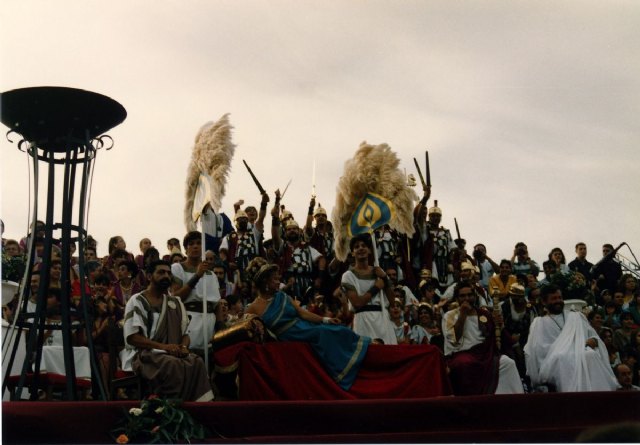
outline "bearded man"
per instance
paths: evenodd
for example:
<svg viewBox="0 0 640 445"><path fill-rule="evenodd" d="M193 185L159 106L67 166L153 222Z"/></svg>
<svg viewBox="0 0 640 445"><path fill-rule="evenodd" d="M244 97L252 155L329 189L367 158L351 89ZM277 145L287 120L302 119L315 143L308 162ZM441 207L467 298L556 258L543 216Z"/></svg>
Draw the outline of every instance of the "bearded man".
<svg viewBox="0 0 640 445"><path fill-rule="evenodd" d="M184 305L179 298L168 295L168 291L172 284L171 264L161 260L150 264L146 274L150 284L145 290L132 296L126 304L124 326L125 348L121 357L124 370L132 370L149 382L152 392L165 397L200 402L213 400L213 395L204 364L200 358L189 351L190 339L186 332L189 321Z"/></svg>
<svg viewBox="0 0 640 445"><path fill-rule="evenodd" d="M610 391L616 390L617 382L610 365L606 346L581 312L564 310L564 303L561 290L556 285L547 285L541 289L541 298L549 314L543 317L536 317L531 325L528 341L524 348L527 371L533 387L547 386L560 392Z"/></svg>

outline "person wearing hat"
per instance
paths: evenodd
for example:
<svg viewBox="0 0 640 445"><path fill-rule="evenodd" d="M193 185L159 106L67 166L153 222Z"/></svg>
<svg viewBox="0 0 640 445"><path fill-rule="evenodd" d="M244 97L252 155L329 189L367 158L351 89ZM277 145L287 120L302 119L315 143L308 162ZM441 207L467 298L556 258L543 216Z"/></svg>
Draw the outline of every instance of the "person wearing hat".
<svg viewBox="0 0 640 445"><path fill-rule="evenodd" d="M428 225L434 245L433 262L432 270L434 277L438 278L441 286L447 285L453 283L453 267L451 263L451 254L457 247L452 238L450 231L444 227L440 225L442 217L442 211L439 207L435 206L429 209L428 214Z"/></svg>
<svg viewBox="0 0 640 445"><path fill-rule="evenodd" d="M276 261L278 265L285 284L285 291L305 306L310 303L309 299L313 294L313 289L319 289L326 265L326 261L322 254L303 240L303 234L297 222L289 218L284 225L284 240L280 235L280 231L272 228L273 244L274 250L277 255Z"/></svg>
<svg viewBox="0 0 640 445"><path fill-rule="evenodd" d="M441 287L447 286L453 283L453 266L451 260L451 253L457 248L449 230L440 225L442 217L442 211L437 205L437 200L434 205L426 211L426 202L430 192L430 188L414 211L414 224L416 231L413 240L412 252L416 252L413 256L412 265L415 271L426 268L431 270L434 278L437 278Z"/></svg>
<svg viewBox="0 0 640 445"><path fill-rule="evenodd" d="M245 268L251 260L260 254L260 248L262 241L264 229L264 212L261 211L255 223L250 227L249 224L249 217L245 211L239 209L234 216L234 222L236 226L236 230L226 235L223 239L220 245L220 250L223 250L226 255L228 266L228 278L233 280L233 274L238 270L243 277ZM265 207L268 200L268 196L266 193L262 195L263 199L263 204Z"/></svg>
<svg viewBox="0 0 640 445"><path fill-rule="evenodd" d="M316 356L331 378L345 391L349 390L354 381L371 342L370 338L358 335L346 327L341 325L339 319L320 316L310 312L295 303L291 297L280 290L280 277L278 265L268 264L263 258L259 257L251 261L246 272L253 283L257 295L255 299L247 308L246 313L261 317L266 326L282 341L295 341L308 343Z"/></svg>
<svg viewBox="0 0 640 445"><path fill-rule="evenodd" d="M244 212L247 214L248 220L248 226L250 230L259 219L263 222L266 216L267 204L269 201L268 193L267 195L266 191L261 194L261 202L259 210L254 206L249 205L244 208ZM244 199L240 199L233 204L234 210L234 214L238 212L245 203Z"/></svg>
<svg viewBox="0 0 640 445"><path fill-rule="evenodd" d="M439 287L439 283L437 279L433 278L430 270L423 270L421 273L421 280L418 287L420 295L420 302L424 302L429 304L432 306L439 302L440 298L438 291Z"/></svg>
<svg viewBox="0 0 640 445"><path fill-rule="evenodd" d="M430 196L430 187L425 185L423 188L424 193L422 198L416 205L413 211L413 223L415 231L410 241L410 263L414 276L419 276L422 270L431 270L433 262L433 243L427 221L427 214L428 212L427 201Z"/></svg>
<svg viewBox="0 0 640 445"><path fill-rule="evenodd" d="M479 303L482 307L488 305L484 290L475 280L474 278L477 271L477 266L474 266L470 261L463 261L460 267L459 280L455 283L451 284L441 295L441 300L450 301L453 296L455 287L459 281L468 281L473 283L476 293L479 297Z"/></svg>
<svg viewBox="0 0 640 445"><path fill-rule="evenodd" d="M505 329L511 336L511 343L513 351L513 356L521 378L526 378L526 367L523 349L528 340L530 326L533 320L537 315L536 311L532 304L528 302L525 296L525 287L518 283L514 283L509 287L508 296L500 305Z"/></svg>
<svg viewBox="0 0 640 445"><path fill-rule="evenodd" d="M503 353L509 350L508 336L501 329L499 342L496 338L497 333L496 325L502 322L501 315L477 304L477 299L473 284L467 281L462 281L455 286L454 299L459 306L445 313L442 323L442 329L444 337L444 352L450 372L450 377L454 395L505 394L515 394L524 392L515 362Z"/></svg>
<svg viewBox="0 0 640 445"><path fill-rule="evenodd" d="M332 261L335 256L334 247L334 238L333 227L327 216L327 212L323 207L319 205L315 208L315 197L312 197L309 207L306 222L304 229L304 239L308 243L325 257L327 263ZM312 221L315 221L315 227L312 226Z"/></svg>

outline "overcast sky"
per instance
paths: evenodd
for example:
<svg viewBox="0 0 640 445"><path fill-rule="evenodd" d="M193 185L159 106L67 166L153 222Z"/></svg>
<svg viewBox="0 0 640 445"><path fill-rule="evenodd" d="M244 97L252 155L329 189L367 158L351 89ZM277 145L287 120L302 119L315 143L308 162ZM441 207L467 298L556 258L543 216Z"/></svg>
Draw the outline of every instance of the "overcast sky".
<svg viewBox="0 0 640 445"><path fill-rule="evenodd" d="M592 262L600 258L600 244L627 242L640 254L640 151L640 2L634 1L188 1L56 1L4 0L0 9L0 90L49 85L88 89L114 98L128 110L126 121L108 133L116 140L114 148L97 155L88 230L99 241L99 255L105 255L109 236L123 235L131 252L138 253L138 240L148 236L163 254L169 237L183 238L184 181L195 135L202 125L229 112L237 147L223 210L230 214L237 198L257 206L260 196L241 162L245 158L269 193L293 180L284 202L303 223L311 192L313 161L315 157L318 201L331 213L338 179L361 142L390 144L409 173L415 173L412 157L423 160L425 148L430 153L433 193L443 211L443 224L453 230L455 216L469 245L484 241L492 258L510 257L516 241L527 241L532 257L541 263L556 245L572 260L576 241L586 241ZM26 234L29 203L26 155L3 137L0 142L2 203L5 237L18 238Z"/></svg>

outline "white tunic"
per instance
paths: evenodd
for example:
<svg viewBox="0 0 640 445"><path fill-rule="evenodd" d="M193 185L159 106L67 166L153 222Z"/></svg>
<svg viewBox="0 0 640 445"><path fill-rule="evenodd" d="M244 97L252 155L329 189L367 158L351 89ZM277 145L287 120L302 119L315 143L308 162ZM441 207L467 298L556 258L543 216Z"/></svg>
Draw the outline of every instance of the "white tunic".
<svg viewBox="0 0 640 445"><path fill-rule="evenodd" d="M524 349L526 361L527 373L530 377L534 386L550 383L554 384L559 392L607 391L616 389L618 385L609 363L606 347L595 331L589 324L582 313L564 310L563 314L535 318L531 324L528 342ZM596 338L598 345L594 350L586 346L588 338Z"/></svg>
<svg viewBox="0 0 640 445"><path fill-rule="evenodd" d="M191 318L187 333L191 340L190 347L193 349L204 349L205 339L209 340L213 334L216 319L214 313L208 313L206 317L206 337L204 334L204 321L202 311L186 311ZM183 303L198 302L202 302L206 291L206 301L215 303L220 300L219 284L216 276L211 273L206 273L198 282L195 287L187 297L183 299ZM196 273L185 271L180 263L174 263L171 267L172 275L184 286Z"/></svg>
<svg viewBox="0 0 640 445"><path fill-rule="evenodd" d="M164 317L166 309L163 304L163 312L152 311L148 312L142 300L144 298L141 292L132 296L127 303L125 309L125 314L131 314L131 317L125 319L123 329L123 333L125 341L125 347L120 355L123 371L132 371L132 362L135 355L138 352L136 348L128 343L127 339L131 334L139 333L145 337L151 339L155 336L160 318ZM184 334L189 322L183 306L182 311L181 329ZM176 298L178 304L182 305L181 299ZM150 314L152 319L148 320ZM150 324L150 330L148 329Z"/></svg>
<svg viewBox="0 0 640 445"><path fill-rule="evenodd" d="M368 311L354 314L353 331L359 335L382 339L386 345L397 345L397 340L393 323L390 318L386 305L386 298L383 290L380 290L367 305L380 305L381 311ZM375 284L375 279L356 276L351 269L343 274L342 279L342 285L349 289L355 290L359 296L363 295ZM351 309L353 309L350 302Z"/></svg>

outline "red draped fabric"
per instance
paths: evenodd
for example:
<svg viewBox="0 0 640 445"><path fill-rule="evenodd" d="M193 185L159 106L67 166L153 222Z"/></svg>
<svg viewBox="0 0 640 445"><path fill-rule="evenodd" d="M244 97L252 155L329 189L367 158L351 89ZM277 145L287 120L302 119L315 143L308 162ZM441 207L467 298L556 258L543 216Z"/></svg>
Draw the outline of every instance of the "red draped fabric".
<svg viewBox="0 0 640 445"><path fill-rule="evenodd" d="M494 340L490 339L467 350L456 353L447 361L450 371L450 379L455 395L469 395L494 394L497 387L499 375L499 364L500 356L494 353Z"/></svg>
<svg viewBox="0 0 640 445"><path fill-rule="evenodd" d="M237 370L239 378L239 400L324 400L390 398L428 398L452 394L442 355L436 347L428 345L370 345L354 384L348 392L344 391L329 377L308 344L297 342L276 342L263 344L241 343L217 352L215 358L217 372L228 372Z"/></svg>

